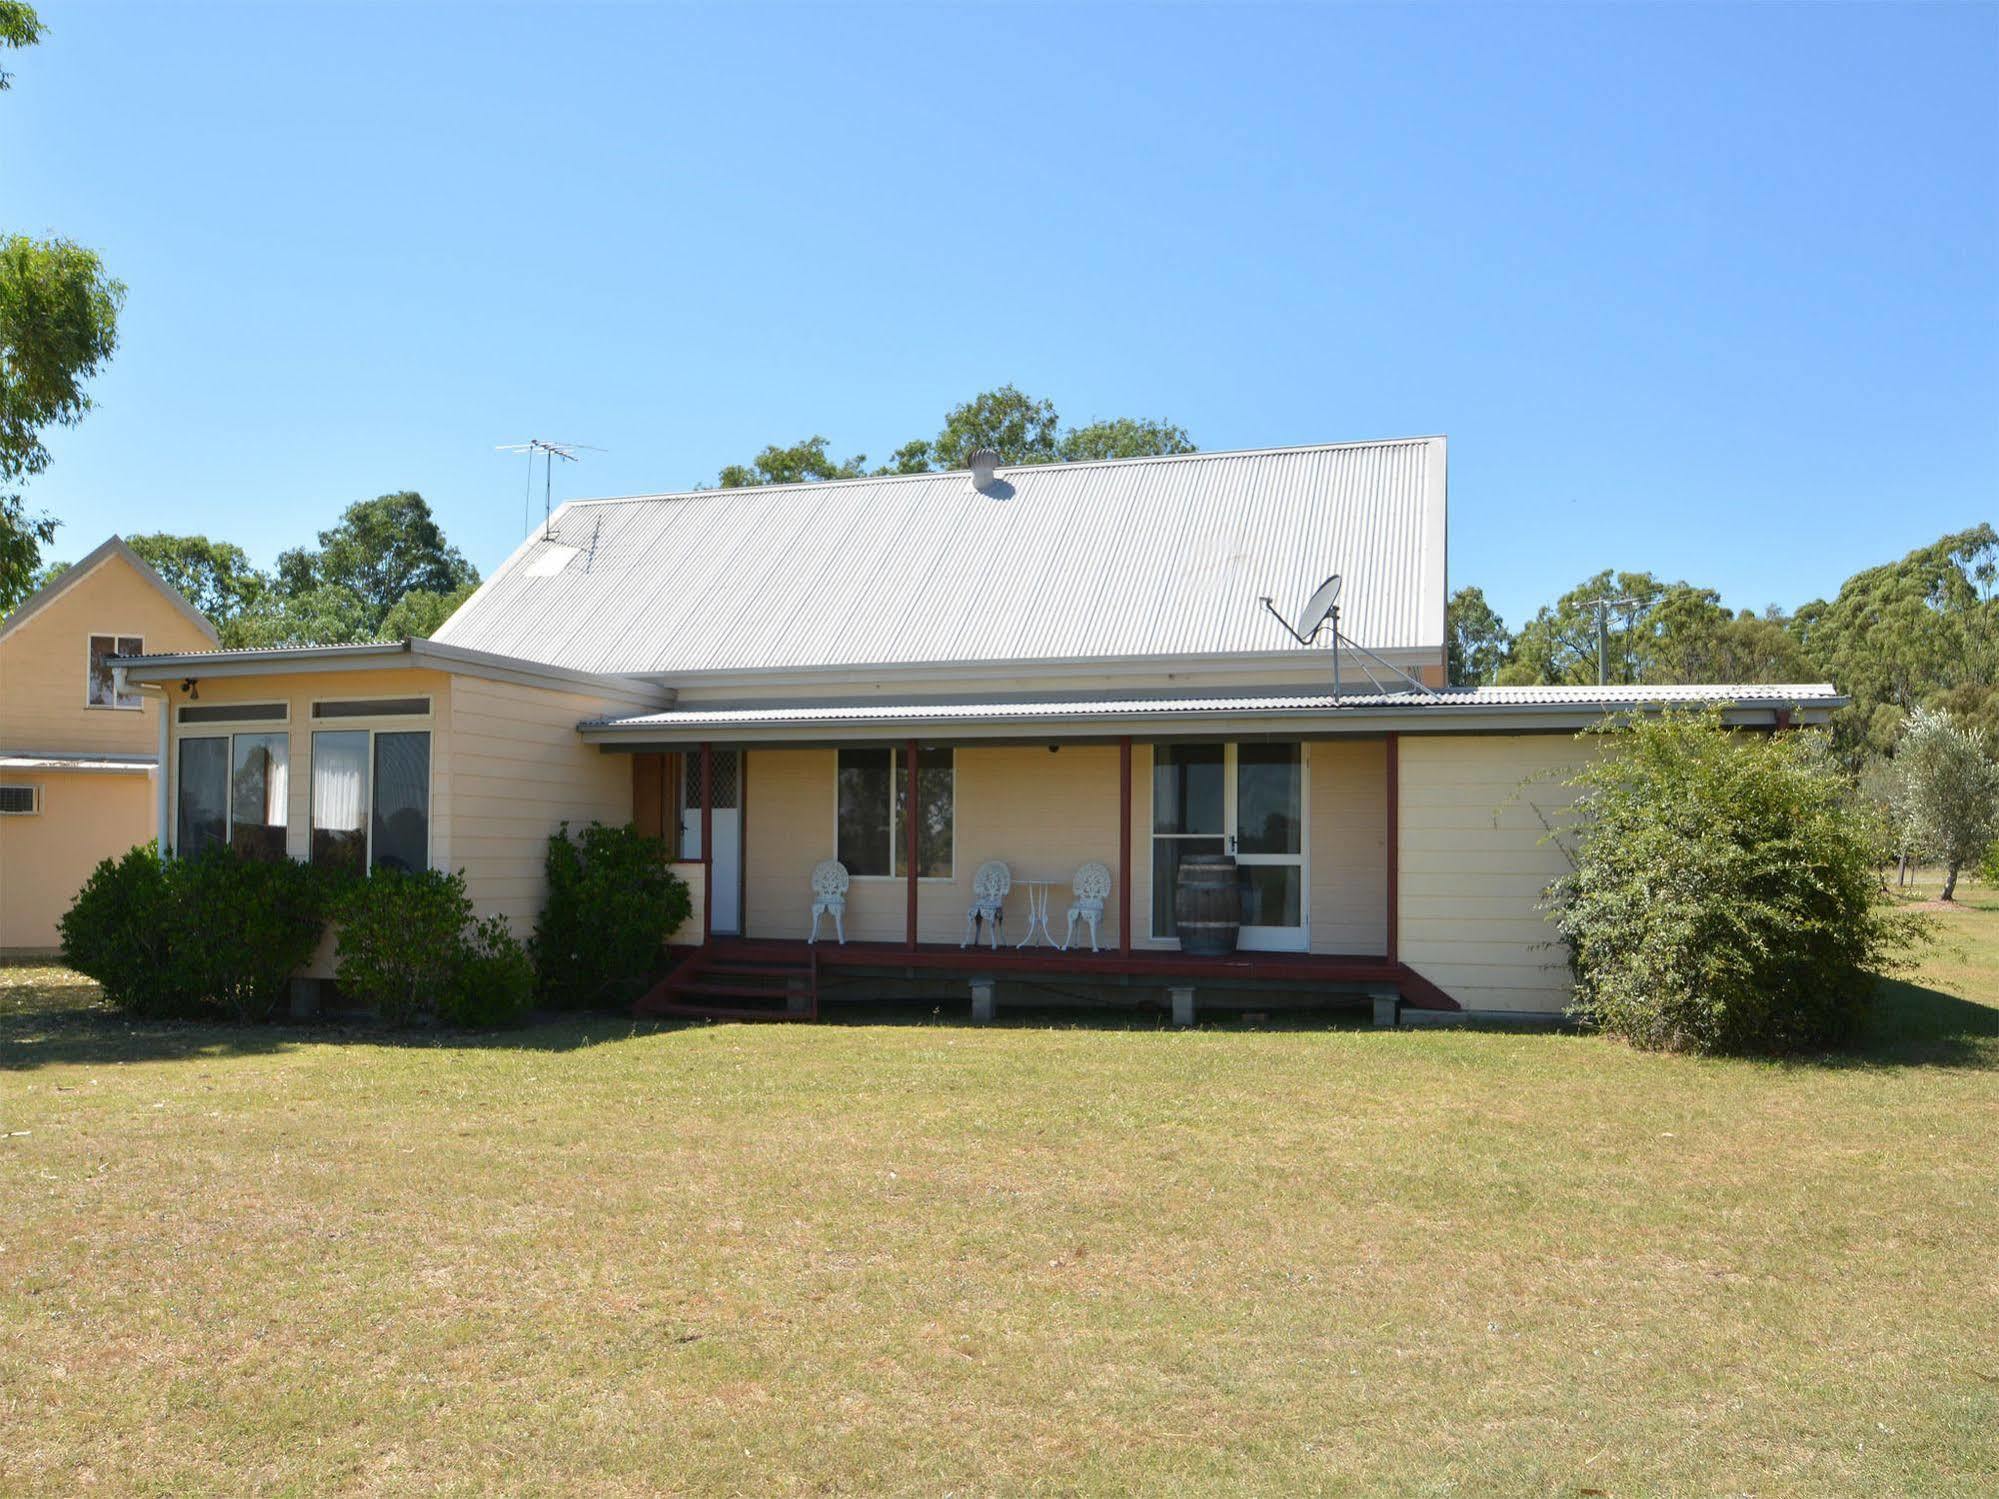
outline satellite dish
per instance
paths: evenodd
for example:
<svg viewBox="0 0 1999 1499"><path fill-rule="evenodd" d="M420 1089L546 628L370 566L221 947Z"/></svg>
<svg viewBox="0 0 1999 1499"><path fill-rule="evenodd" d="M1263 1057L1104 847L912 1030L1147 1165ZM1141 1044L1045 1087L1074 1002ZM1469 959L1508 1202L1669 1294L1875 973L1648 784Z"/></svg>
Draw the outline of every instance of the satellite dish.
<svg viewBox="0 0 1999 1499"><path fill-rule="evenodd" d="M1324 581L1312 594L1299 614L1294 634L1303 641L1309 642L1315 639L1320 628L1332 612L1341 590L1341 576L1333 575Z"/></svg>

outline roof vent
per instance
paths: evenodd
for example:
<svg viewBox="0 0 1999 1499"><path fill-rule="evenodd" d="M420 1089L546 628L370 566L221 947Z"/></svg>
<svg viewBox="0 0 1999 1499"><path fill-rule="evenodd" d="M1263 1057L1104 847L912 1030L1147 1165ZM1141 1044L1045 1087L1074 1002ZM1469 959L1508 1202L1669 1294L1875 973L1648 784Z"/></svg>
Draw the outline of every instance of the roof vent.
<svg viewBox="0 0 1999 1499"><path fill-rule="evenodd" d="M982 447L972 452L969 461L974 487L980 490L987 489L993 484L1001 456L995 449Z"/></svg>

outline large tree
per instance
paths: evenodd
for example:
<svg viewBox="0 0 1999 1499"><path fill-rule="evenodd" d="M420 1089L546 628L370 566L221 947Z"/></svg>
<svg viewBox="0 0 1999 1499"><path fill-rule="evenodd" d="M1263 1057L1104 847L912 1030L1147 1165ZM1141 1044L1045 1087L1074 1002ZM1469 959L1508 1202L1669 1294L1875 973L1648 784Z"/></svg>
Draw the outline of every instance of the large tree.
<svg viewBox="0 0 1999 1499"><path fill-rule="evenodd" d="M1500 617L1492 610L1480 588L1470 585L1454 592L1447 601L1446 619L1448 680L1452 686L1479 686L1495 683L1511 649L1512 639Z"/></svg>
<svg viewBox="0 0 1999 1499"><path fill-rule="evenodd" d="M130 536L129 545L219 629L257 602L271 586L268 578L254 567L244 549L232 543L215 541L205 536L150 533Z"/></svg>
<svg viewBox="0 0 1999 1499"><path fill-rule="evenodd" d="M41 562L41 547L52 541L57 522L47 514L31 513L13 485L46 469L50 458L41 436L48 427L74 425L89 411L92 401L82 385L109 359L116 346L117 317L125 295L125 286L107 275L96 253L63 238L43 240L17 234L0 236L0 615L29 593ZM34 9L18 0L0 0L0 47L19 48L37 44L45 30ZM0 90L8 86L11 76L0 70Z"/></svg>
<svg viewBox="0 0 1999 1499"><path fill-rule="evenodd" d="M424 499L414 491L400 491L350 505L337 526L318 534L319 549L294 548L278 558L277 591L287 599L303 598L322 588L339 588L359 600L365 611L365 635L374 635L395 603L414 590L446 595L478 580L478 572L446 538Z"/></svg>
<svg viewBox="0 0 1999 1499"><path fill-rule="evenodd" d="M1978 718L1990 713L1994 679L1999 679L1999 602L1993 589L1999 580L1999 534L1989 522L1945 537L1894 562L1867 569L1849 578L1832 601L1814 601L1798 611L1792 628L1804 651L1854 702L1837 720L1842 739L1884 752L1894 744L1906 713L1920 706L1943 704Z"/></svg>
<svg viewBox="0 0 1999 1499"><path fill-rule="evenodd" d="M871 471L876 475L898 475L967 468L972 451L988 447L999 453L1002 464L1014 466L1195 452L1196 448L1185 429L1167 420L1119 417L1064 430L1054 402L1030 396L1010 384L981 393L949 410L935 439L914 439L895 449L887 462ZM858 477L868 472L865 453L840 462L828 452L826 438L816 435L788 446L768 445L750 463L726 465L717 475L723 488Z"/></svg>

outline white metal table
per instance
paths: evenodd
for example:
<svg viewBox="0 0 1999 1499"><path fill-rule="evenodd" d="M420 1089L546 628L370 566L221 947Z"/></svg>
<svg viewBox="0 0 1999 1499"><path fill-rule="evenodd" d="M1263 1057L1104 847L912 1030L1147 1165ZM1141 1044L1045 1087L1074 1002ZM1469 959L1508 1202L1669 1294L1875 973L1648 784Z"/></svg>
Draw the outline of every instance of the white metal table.
<svg viewBox="0 0 1999 1499"><path fill-rule="evenodd" d="M1021 950L1032 944L1038 931L1046 945L1059 949L1060 945L1054 941L1048 922L1048 912L1051 891L1064 882L1058 879L1015 878L1014 884L1025 892L1028 917L1027 930L1021 941L1015 946Z"/></svg>

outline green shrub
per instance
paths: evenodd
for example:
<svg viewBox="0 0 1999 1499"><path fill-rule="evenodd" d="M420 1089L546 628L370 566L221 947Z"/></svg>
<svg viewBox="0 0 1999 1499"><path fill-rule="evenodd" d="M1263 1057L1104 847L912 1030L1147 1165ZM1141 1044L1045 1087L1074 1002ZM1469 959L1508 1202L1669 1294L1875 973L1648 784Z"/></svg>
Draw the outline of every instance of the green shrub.
<svg viewBox="0 0 1999 1499"><path fill-rule="evenodd" d="M658 966L665 940L692 911L688 887L668 867L668 850L662 841L641 835L633 826L609 826L593 822L572 839L566 823L549 839L545 863L549 895L531 945L538 985L545 1004L558 1008L584 1008L625 1004L640 994Z"/></svg>
<svg viewBox="0 0 1999 1499"><path fill-rule="evenodd" d="M172 970L182 991L220 1007L240 1022L268 1019L285 995L291 975L311 958L325 927L331 889L326 873L289 859L256 859L217 845L192 858L172 860L166 867L173 932Z"/></svg>
<svg viewBox="0 0 1999 1499"><path fill-rule="evenodd" d="M534 995L534 973L525 946L514 937L504 917L495 916L476 922L466 934L463 961L457 983L440 997L439 1016L447 1023L467 1028L500 1028L518 1024L531 1008Z"/></svg>
<svg viewBox="0 0 1999 1499"><path fill-rule="evenodd" d="M1853 809L1849 788L1817 733L1750 734L1728 730L1712 712L1643 718L1603 731L1605 753L1567 782L1579 791L1570 838L1573 868L1549 889L1550 913L1570 951L1576 1016L1643 1047L1701 1052L1774 1053L1827 1046L1850 1034L1875 992L1877 972L1894 964L1926 929L1920 918L1892 910L1880 896L1874 834Z"/></svg>
<svg viewBox="0 0 1999 1499"><path fill-rule="evenodd" d="M195 858L160 861L150 843L97 867L60 923L65 962L100 982L109 1001L130 1013L152 1017L197 1015L212 1006L242 1021L266 1019L284 995L289 975L309 959L326 924L327 896L324 876L290 861L257 861L218 846Z"/></svg>
<svg viewBox="0 0 1999 1499"><path fill-rule="evenodd" d="M353 882L340 904L337 978L350 997L373 1008L384 1021L397 1025L433 1018L455 1026L480 1027L517 1023L532 1002L532 972L524 947L512 935L503 917L475 920L463 875L427 870L412 872L378 869L367 878Z"/></svg>
<svg viewBox="0 0 1999 1499"><path fill-rule="evenodd" d="M129 1014L152 1017L192 1014L200 1007L198 1001L180 993L173 981L171 958L174 927L168 916L169 895L166 872L152 843L129 849L121 858L100 861L59 923L63 962L99 982L108 1001Z"/></svg>
<svg viewBox="0 0 1999 1499"><path fill-rule="evenodd" d="M375 1010L384 1021L397 1025L436 1013L442 996L456 987L464 962L463 934L474 918L462 875L427 869L411 872L380 868L353 882L338 907L337 978L347 996Z"/></svg>

